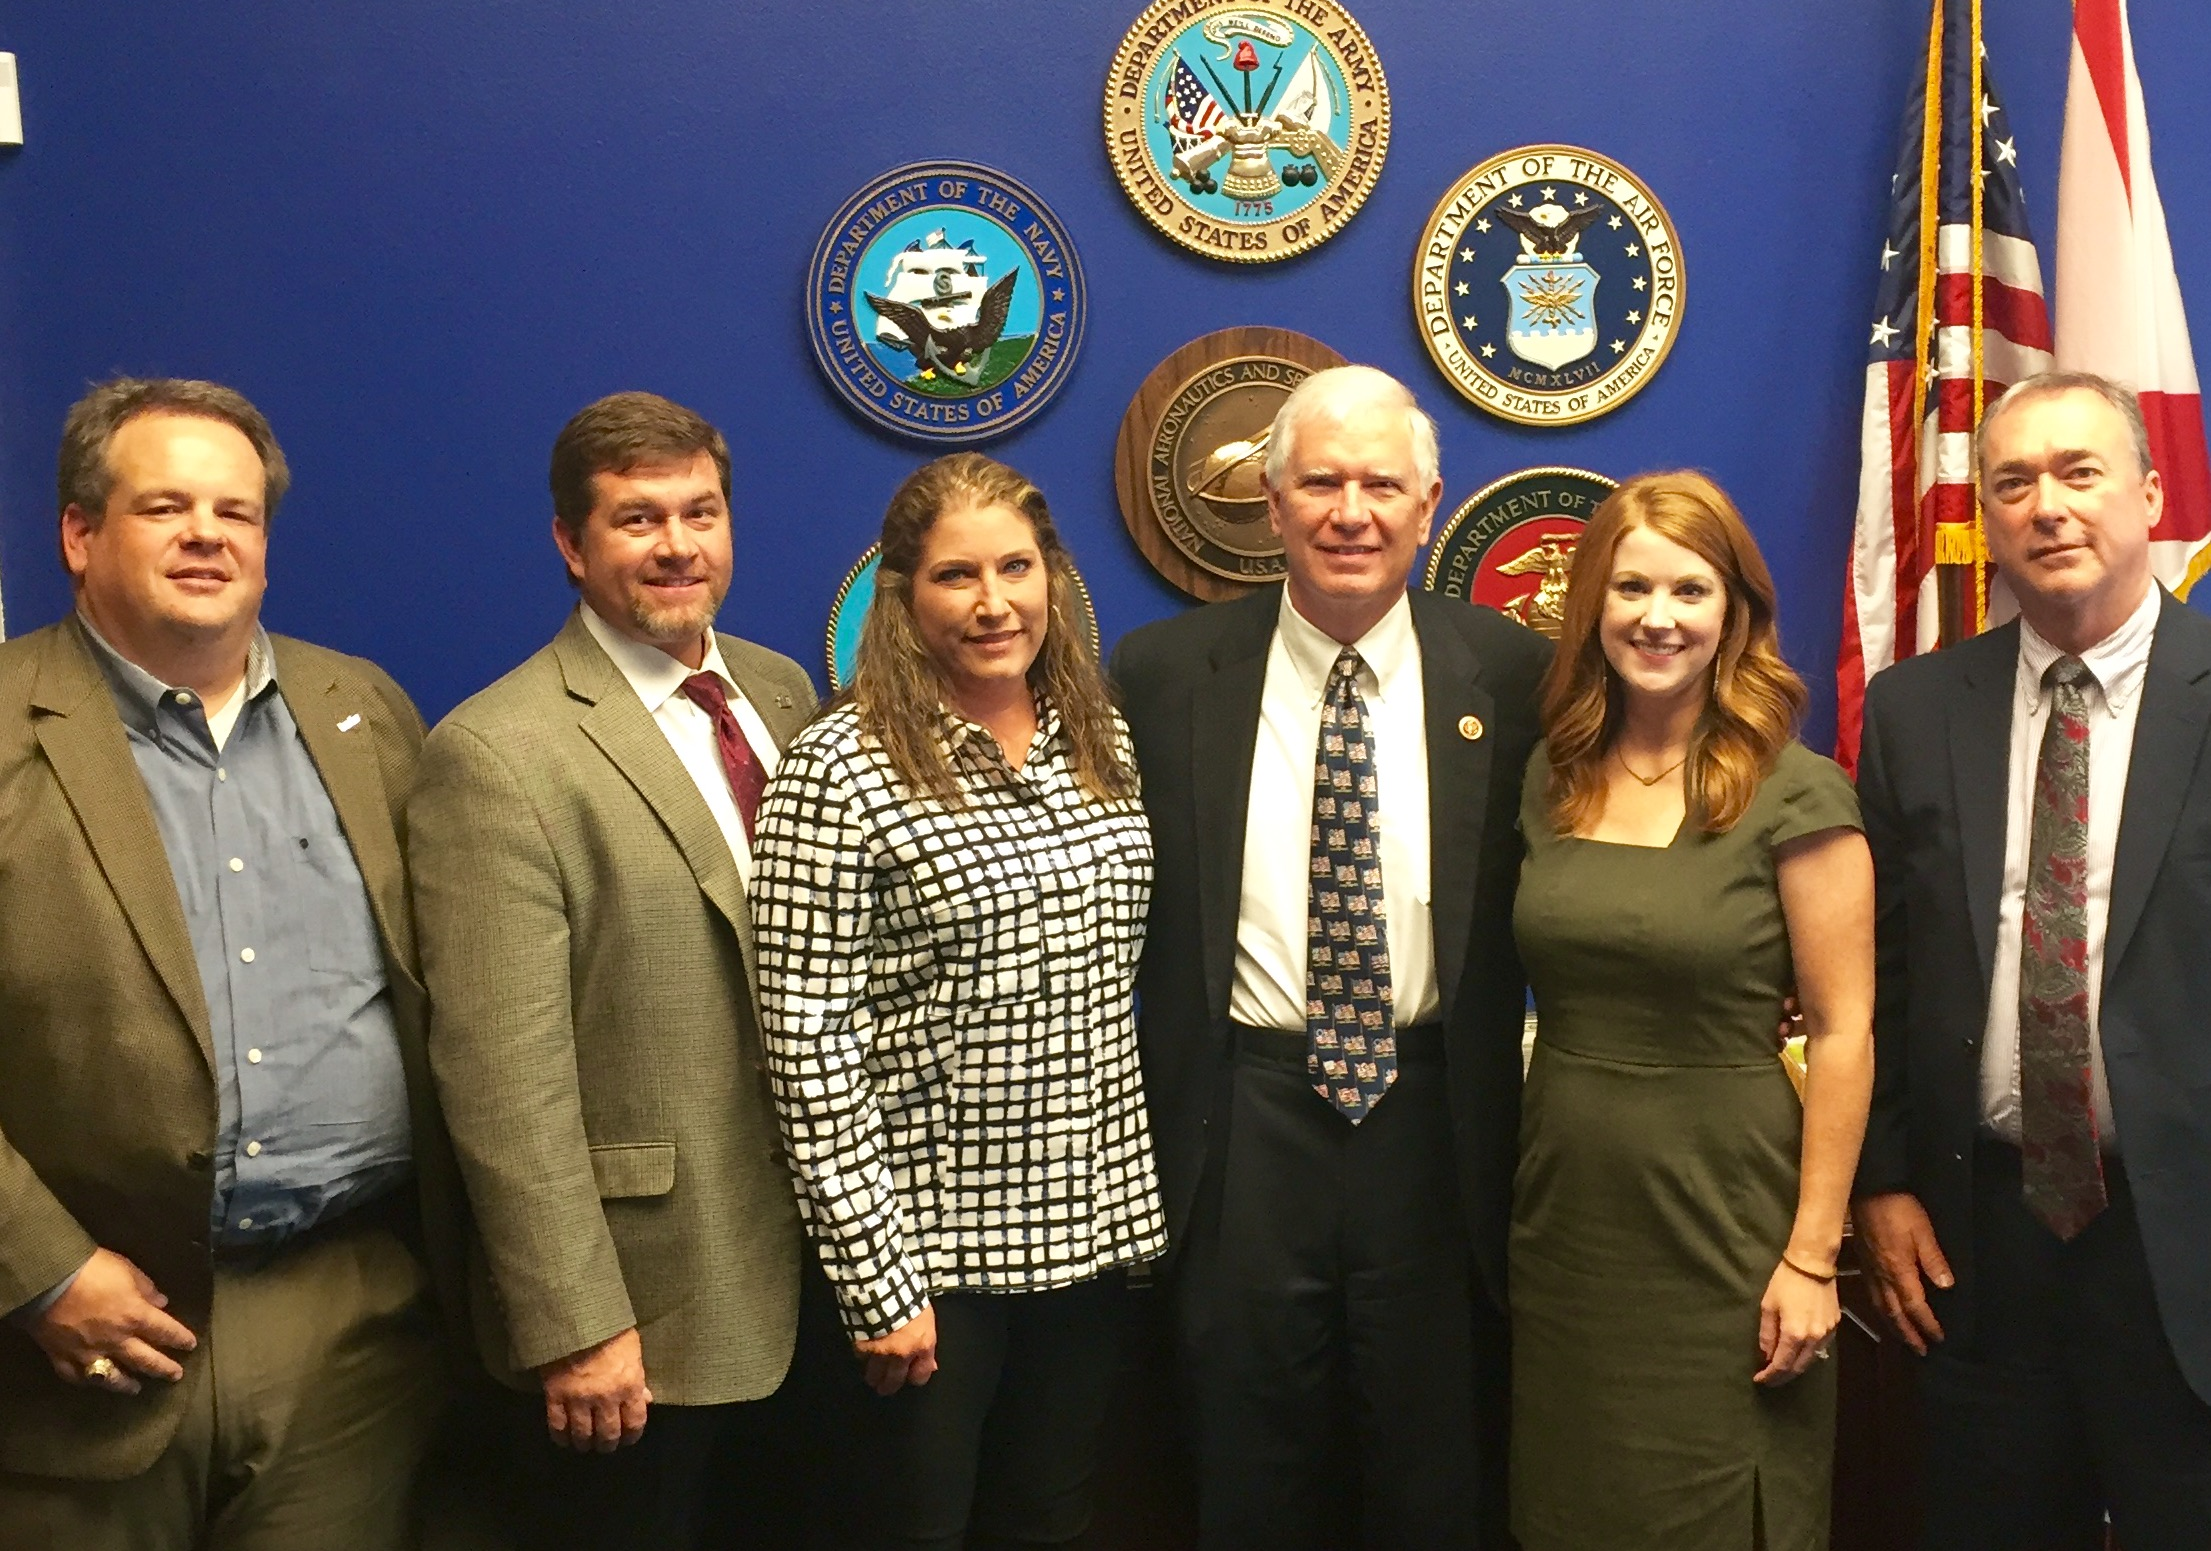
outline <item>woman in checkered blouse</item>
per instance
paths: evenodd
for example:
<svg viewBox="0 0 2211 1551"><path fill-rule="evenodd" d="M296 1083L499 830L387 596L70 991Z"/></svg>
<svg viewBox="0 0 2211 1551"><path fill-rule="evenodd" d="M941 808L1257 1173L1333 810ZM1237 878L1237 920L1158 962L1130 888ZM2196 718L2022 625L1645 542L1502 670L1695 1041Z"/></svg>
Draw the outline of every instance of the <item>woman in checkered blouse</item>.
<svg viewBox="0 0 2211 1551"><path fill-rule="evenodd" d="M1152 851L1127 735L1084 638L1073 570L1040 491L1002 463L968 452L928 463L900 486L885 516L875 602L864 625L852 686L787 747L757 816L753 900L771 1078L805 1219L878 1402L868 1403L869 1505L885 1545L908 1546L1064 1543L1084 1530L1099 1429L1116 1365L1122 1271L1163 1251L1165 1236L1140 1085L1131 994L1151 888Z"/></svg>

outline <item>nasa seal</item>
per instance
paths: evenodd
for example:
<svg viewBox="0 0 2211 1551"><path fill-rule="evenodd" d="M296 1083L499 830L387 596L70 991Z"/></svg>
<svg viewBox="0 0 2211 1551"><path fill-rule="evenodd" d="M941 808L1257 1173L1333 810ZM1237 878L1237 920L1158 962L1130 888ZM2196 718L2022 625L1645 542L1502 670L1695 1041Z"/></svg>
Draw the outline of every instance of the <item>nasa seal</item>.
<svg viewBox="0 0 2211 1551"><path fill-rule="evenodd" d="M1283 575L1283 549L1269 522L1262 473L1274 415L1289 392L1314 371L1344 364L1343 358L1318 340L1280 328L1242 327L1217 331L1184 345L1155 367L1139 387L1123 417L1116 446L1116 490L1124 522L1147 560L1172 584L1194 596L1216 602Z"/></svg>

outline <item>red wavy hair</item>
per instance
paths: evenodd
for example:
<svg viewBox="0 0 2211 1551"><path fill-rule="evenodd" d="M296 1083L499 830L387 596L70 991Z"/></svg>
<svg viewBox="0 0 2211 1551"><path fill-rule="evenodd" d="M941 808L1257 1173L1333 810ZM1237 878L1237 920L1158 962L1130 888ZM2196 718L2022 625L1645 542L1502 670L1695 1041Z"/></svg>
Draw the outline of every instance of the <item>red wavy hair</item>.
<svg viewBox="0 0 2211 1551"><path fill-rule="evenodd" d="M1543 717L1551 769L1546 794L1547 812L1561 835L1590 826L1602 812L1607 784L1603 769L1623 717L1623 689L1604 654L1599 629L1617 546L1627 532L1643 527L1697 554L1715 569L1726 594L1725 624L1713 664L1713 682L1683 770L1691 817L1707 832L1724 833L1740 820L1782 749L1795 736L1806 702L1805 685L1780 655L1774 587L1767 567L1735 504L1708 475L1685 470L1640 475L1621 486L1598 507L1577 546L1571 571L1559 646L1543 685Z"/></svg>

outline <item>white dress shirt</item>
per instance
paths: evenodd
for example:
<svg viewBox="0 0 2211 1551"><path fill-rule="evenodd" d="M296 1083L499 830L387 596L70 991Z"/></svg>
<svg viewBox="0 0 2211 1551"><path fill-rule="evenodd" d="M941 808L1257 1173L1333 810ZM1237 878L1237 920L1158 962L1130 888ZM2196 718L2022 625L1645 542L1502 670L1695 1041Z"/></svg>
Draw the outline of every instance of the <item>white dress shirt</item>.
<svg viewBox="0 0 2211 1551"><path fill-rule="evenodd" d="M2092 679L2083 686L2090 734L2086 901L2087 992L2094 1107L2099 1138L2106 1153L2118 1150L2099 1029L2105 941L2116 847L2144 679L2161 607L2162 591L2153 584L2142 604L2118 629L2080 656ZM2064 655L2022 619L2009 752L2004 870L1981 1073L1981 1123L1998 1137L2017 1145L2021 1139L2018 1006L2022 927L2035 770L2054 695L2041 682L2050 664Z"/></svg>
<svg viewBox="0 0 2211 1551"><path fill-rule="evenodd" d="M679 691L694 671L665 652L619 634L587 605L580 605L584 624L640 699L693 780L727 842L749 892L753 874L752 853L721 758L711 716ZM714 631L707 629L703 668L722 680L729 703L747 743L768 778L775 774L779 751L763 720L726 669Z"/></svg>
<svg viewBox="0 0 2211 1551"><path fill-rule="evenodd" d="M1247 1026L1303 1032L1306 1020L1311 828L1320 722L1329 676L1342 646L1295 611L1285 590L1267 662L1247 813L1231 1018ZM1377 764L1381 863L1395 1025L1403 1028L1434 1019L1439 1007L1430 910L1429 791L1422 664L1408 599L1402 597L1354 646L1365 664L1358 676Z"/></svg>

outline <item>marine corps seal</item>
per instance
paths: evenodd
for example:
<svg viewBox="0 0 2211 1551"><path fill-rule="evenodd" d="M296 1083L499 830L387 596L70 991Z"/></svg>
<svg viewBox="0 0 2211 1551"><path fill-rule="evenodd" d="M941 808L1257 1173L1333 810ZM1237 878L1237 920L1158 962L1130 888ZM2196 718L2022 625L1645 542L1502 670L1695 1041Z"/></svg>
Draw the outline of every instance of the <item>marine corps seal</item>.
<svg viewBox="0 0 2211 1551"><path fill-rule="evenodd" d="M1149 374L1124 413L1116 448L1116 490L1124 520L1142 553L1169 582L1194 596L1216 602L1283 575L1283 547L1269 524L1262 474L1274 415L1293 388L1315 370L1344 364L1343 358L1320 341L1287 330L1241 326L1206 335L1179 348Z"/></svg>
<svg viewBox="0 0 2211 1551"><path fill-rule="evenodd" d="M1062 223L1034 193L1003 173L963 162L931 162L895 168L857 192L832 218L814 252L808 280L808 323L815 357L833 387L867 420L939 444L972 442L1006 431L1037 414L1065 382L1082 338L1088 308L1081 268Z"/></svg>
<svg viewBox="0 0 2211 1551"><path fill-rule="evenodd" d="M844 577L831 604L825 635L826 665L832 692L844 689L851 683L864 621L874 601L881 555L879 543L870 544ZM1072 573L1092 657L1100 655L1101 641L1092 598L1079 573Z"/></svg>
<svg viewBox="0 0 2211 1551"><path fill-rule="evenodd" d="M1427 590L1489 606L1554 639L1559 637L1573 553L1588 519L1617 483L1601 475L1564 466L1523 469L1485 486L1457 508L1433 544L1422 581Z"/></svg>
<svg viewBox="0 0 2211 1551"><path fill-rule="evenodd" d="M1390 110L1386 81L1371 44L1355 20L1327 0L1156 0L1127 32L1108 74L1104 108L1106 143L1118 180L1144 217L1172 240L1202 255L1231 262L1267 262L1306 251L1333 236L1361 206L1379 176L1388 144Z"/></svg>
<svg viewBox="0 0 2211 1551"><path fill-rule="evenodd" d="M1494 156L1461 178L1434 208L1415 257L1413 287L1421 335L1435 363L1468 399L1502 417L1525 424L1573 424L1615 409L1648 383L1672 346L1682 309L1684 268L1672 222L1649 189L1627 169L1583 149L1538 144Z"/></svg>

